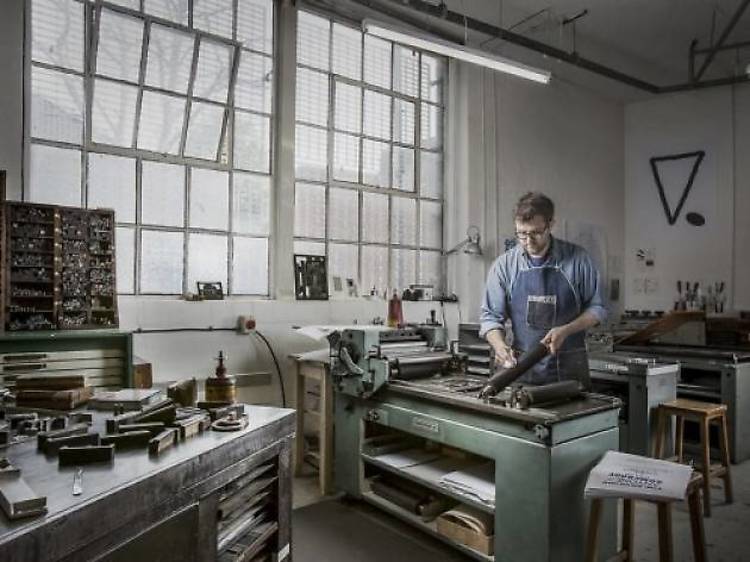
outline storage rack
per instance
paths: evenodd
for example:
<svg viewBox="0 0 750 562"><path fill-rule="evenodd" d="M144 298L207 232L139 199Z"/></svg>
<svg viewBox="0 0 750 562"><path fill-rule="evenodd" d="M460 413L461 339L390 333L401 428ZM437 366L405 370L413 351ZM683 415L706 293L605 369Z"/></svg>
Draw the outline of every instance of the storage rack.
<svg viewBox="0 0 750 562"><path fill-rule="evenodd" d="M118 325L116 293L114 226L114 212L110 210L92 210L27 203L5 202L2 215L0 255L3 260L1 286L3 293L3 326L10 331L103 328L112 328Z"/></svg>
<svg viewBox="0 0 750 562"><path fill-rule="evenodd" d="M459 327L458 339L459 343L459 351L467 354L467 373L474 375L489 376L492 372L494 364L494 355L490 346L484 339L480 338L479 333L480 325L475 323L461 323Z"/></svg>

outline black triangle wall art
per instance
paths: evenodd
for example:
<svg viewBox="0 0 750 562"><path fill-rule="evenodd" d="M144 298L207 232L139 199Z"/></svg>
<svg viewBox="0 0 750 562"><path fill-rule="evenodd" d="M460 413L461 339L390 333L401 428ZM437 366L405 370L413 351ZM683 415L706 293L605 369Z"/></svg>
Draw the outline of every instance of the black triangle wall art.
<svg viewBox="0 0 750 562"><path fill-rule="evenodd" d="M677 154L650 158L650 164L657 187L659 196L669 224L674 225L679 217L686 200L691 189L699 168L705 156L705 151L698 151ZM666 196L657 165L660 162L682 160L685 159L694 159L692 169L686 185L674 211L671 210L668 202ZM688 214L688 222L696 226L700 226L705 223L704 217L698 213L692 212Z"/></svg>

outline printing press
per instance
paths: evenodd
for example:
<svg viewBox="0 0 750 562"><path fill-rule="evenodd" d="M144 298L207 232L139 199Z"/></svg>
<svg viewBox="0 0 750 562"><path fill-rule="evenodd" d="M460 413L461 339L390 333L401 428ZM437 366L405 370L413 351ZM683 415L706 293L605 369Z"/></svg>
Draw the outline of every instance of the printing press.
<svg viewBox="0 0 750 562"><path fill-rule="evenodd" d="M445 328L430 325L403 329L372 327L345 330L331 335L331 370L336 397L336 485L349 495L364 500L424 530L478 560L563 562L583 559L587 509L583 491L588 472L607 450L619 448L618 419L619 399L575 390L512 386L482 400L478 395L488 385L488 377L465 373L465 357L449 349ZM482 548L451 532L440 513L457 507L490 519L489 548ZM616 533L614 506L604 513L600 547L604 555L614 554Z"/></svg>

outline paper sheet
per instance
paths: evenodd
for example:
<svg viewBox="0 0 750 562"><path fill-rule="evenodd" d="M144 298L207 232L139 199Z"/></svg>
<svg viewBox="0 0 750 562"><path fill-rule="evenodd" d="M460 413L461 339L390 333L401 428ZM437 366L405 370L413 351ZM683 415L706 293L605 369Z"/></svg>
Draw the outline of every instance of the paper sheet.
<svg viewBox="0 0 750 562"><path fill-rule="evenodd" d="M448 488L473 497L482 502L494 506L495 500L494 463L491 462L455 471L445 475L441 480L441 484Z"/></svg>
<svg viewBox="0 0 750 562"><path fill-rule="evenodd" d="M375 457L378 461L396 468L403 468L417 465L429 462L438 459L440 455L437 453L429 452L422 449L409 449L407 450L381 455Z"/></svg>
<svg viewBox="0 0 750 562"><path fill-rule="evenodd" d="M591 471L584 490L584 497L624 497L646 499L682 500L685 496L687 487L693 470L691 466L612 451L608 451L601 460Z"/></svg>

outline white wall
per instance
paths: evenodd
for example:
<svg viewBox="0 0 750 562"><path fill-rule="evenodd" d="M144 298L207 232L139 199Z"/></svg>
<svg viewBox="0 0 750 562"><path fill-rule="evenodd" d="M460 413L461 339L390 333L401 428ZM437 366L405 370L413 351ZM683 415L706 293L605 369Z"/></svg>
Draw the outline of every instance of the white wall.
<svg viewBox="0 0 750 562"><path fill-rule="evenodd" d="M558 224L555 233L565 239L567 232L587 227L606 238L607 255L602 259L610 277L620 278L624 243L624 223L623 104L599 96L584 88L554 78L548 87L463 64L455 64L451 87L451 136L456 152L448 151L449 178L455 185L457 202L448 201L448 241L458 240L468 224L476 224L482 231L485 253L483 262L465 255L450 265L449 285L457 288L465 318L476 318L487 269L497 255L503 251L503 240L514 235L512 212L518 197L529 190L545 191L556 203Z"/></svg>
<svg viewBox="0 0 750 562"><path fill-rule="evenodd" d="M731 306L734 291L737 306L747 306L750 293L740 279L747 279L747 245L750 240L750 231L743 219L750 210L749 178L750 170L744 156L750 146L750 88L734 89L728 87L667 96L627 106L625 116L626 210L626 307L633 309L671 309L676 293L676 280L698 282L704 287L709 283L725 281ZM706 154L681 213L675 225L669 225L657 192L657 188L649 163L649 157L690 152L704 149ZM663 183L673 209L686 183L691 163L687 160L662 168L666 173ZM691 226L684 217L691 211L703 214L707 223L701 227ZM649 267L635 257L638 248L653 252L654 265ZM735 156L737 178L735 199Z"/></svg>

